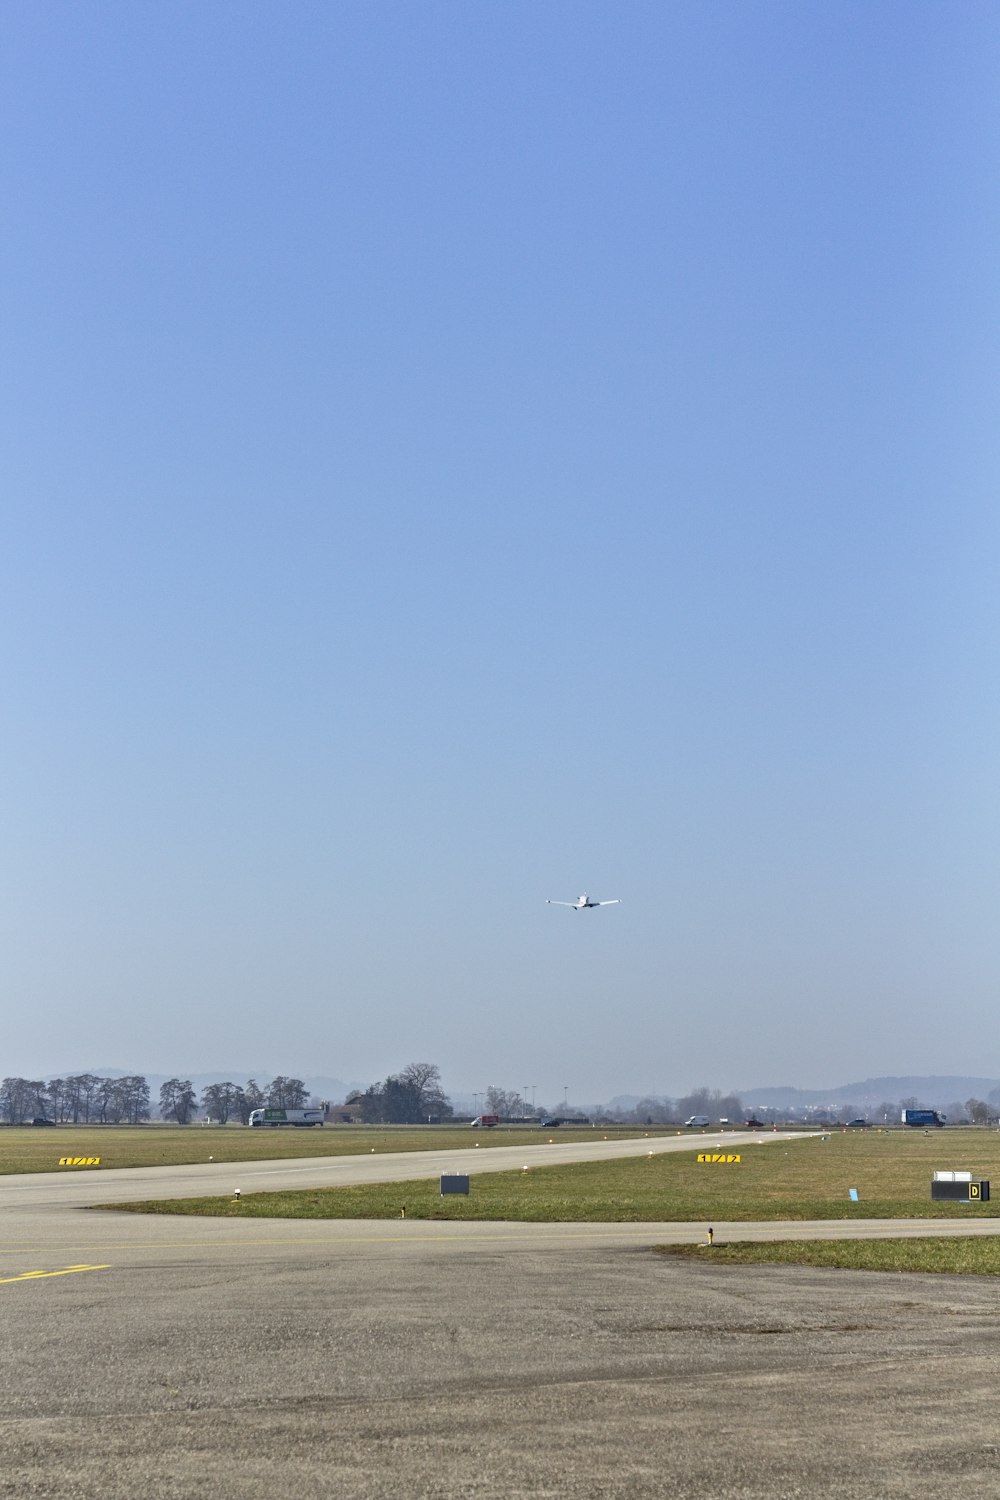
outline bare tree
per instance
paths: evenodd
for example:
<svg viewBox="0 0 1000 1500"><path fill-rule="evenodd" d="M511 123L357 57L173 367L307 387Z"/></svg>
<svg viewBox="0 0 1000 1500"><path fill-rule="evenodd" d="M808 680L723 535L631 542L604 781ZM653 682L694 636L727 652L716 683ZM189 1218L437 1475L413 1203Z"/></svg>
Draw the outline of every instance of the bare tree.
<svg viewBox="0 0 1000 1500"><path fill-rule="evenodd" d="M251 1109L246 1090L242 1087L235 1085L231 1112L237 1116L243 1125L248 1125ZM254 1104L254 1108L260 1106Z"/></svg>
<svg viewBox="0 0 1000 1500"><path fill-rule="evenodd" d="M0 1085L0 1110L10 1124L20 1124L34 1114L34 1101L38 1090L44 1090L44 1085L38 1080L29 1080L19 1077L6 1077Z"/></svg>
<svg viewBox="0 0 1000 1500"><path fill-rule="evenodd" d="M69 1093L71 1119L73 1123L89 1123L93 1110L96 1093L101 1081L95 1074L80 1074L66 1080Z"/></svg>
<svg viewBox="0 0 1000 1500"><path fill-rule="evenodd" d="M34 1117L46 1117L51 1107L47 1086L43 1080L28 1080L27 1085L27 1113Z"/></svg>
<svg viewBox="0 0 1000 1500"><path fill-rule="evenodd" d="M163 1119L172 1119L183 1126L189 1124L196 1110L197 1104L197 1097L190 1080L180 1080L173 1077L161 1086L159 1093L160 1114Z"/></svg>
<svg viewBox="0 0 1000 1500"><path fill-rule="evenodd" d="M675 1122L678 1117L676 1107L672 1100L653 1097L647 1097L639 1100L630 1116L637 1124L663 1125Z"/></svg>
<svg viewBox="0 0 1000 1500"><path fill-rule="evenodd" d="M98 1119L101 1124L116 1123L115 1111L116 1095L115 1081L108 1078L100 1078L95 1089L94 1100Z"/></svg>
<svg viewBox="0 0 1000 1500"><path fill-rule="evenodd" d="M230 1081L208 1085L202 1092L202 1107L211 1118L222 1124L226 1124L235 1106L238 1094L243 1092Z"/></svg>
<svg viewBox="0 0 1000 1500"><path fill-rule="evenodd" d="M717 1090L699 1087L677 1101L677 1109L680 1117L685 1118L694 1115L703 1115L716 1122L721 1119L734 1120L743 1117L743 1105L739 1097L733 1094L724 1094Z"/></svg>
<svg viewBox="0 0 1000 1500"><path fill-rule="evenodd" d="M381 1123L412 1124L449 1117L453 1112L452 1106L441 1089L439 1071L435 1065L413 1064L396 1075L391 1075L381 1083L374 1083L356 1098L361 1107L361 1118L366 1123Z"/></svg>
<svg viewBox="0 0 1000 1500"><path fill-rule="evenodd" d="M450 1118L454 1110L443 1090L438 1066L427 1063L411 1063L404 1068L399 1076L404 1083L412 1087L416 1094L416 1104L419 1120Z"/></svg>
<svg viewBox="0 0 1000 1500"><path fill-rule="evenodd" d="M491 1084L486 1091L484 1113L506 1120L521 1118L524 1113L524 1102L520 1093L515 1090L506 1090Z"/></svg>
<svg viewBox="0 0 1000 1500"><path fill-rule="evenodd" d="M279 1075L272 1080L267 1090L266 1103L269 1108L300 1108L305 1106L308 1098L308 1092L302 1080Z"/></svg>
<svg viewBox="0 0 1000 1500"><path fill-rule="evenodd" d="M134 1125L148 1119L150 1114L150 1093L146 1078L141 1075L126 1075L116 1081L116 1106L121 1120Z"/></svg>
<svg viewBox="0 0 1000 1500"><path fill-rule="evenodd" d="M61 1123L67 1118L68 1092L67 1080L56 1078L49 1081L47 1088L50 1118Z"/></svg>

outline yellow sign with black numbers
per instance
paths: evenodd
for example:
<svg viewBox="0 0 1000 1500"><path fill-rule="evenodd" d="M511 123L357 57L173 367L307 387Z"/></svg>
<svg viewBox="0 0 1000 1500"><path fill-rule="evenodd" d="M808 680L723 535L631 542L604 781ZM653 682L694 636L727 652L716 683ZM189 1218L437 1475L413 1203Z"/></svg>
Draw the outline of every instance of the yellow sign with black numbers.
<svg viewBox="0 0 1000 1500"><path fill-rule="evenodd" d="M99 1166L101 1161L100 1156L88 1157L79 1156L73 1157L68 1156L59 1159L59 1166Z"/></svg>
<svg viewBox="0 0 1000 1500"><path fill-rule="evenodd" d="M740 1164L742 1159L740 1154L712 1153L700 1153L697 1157L698 1163L721 1164Z"/></svg>

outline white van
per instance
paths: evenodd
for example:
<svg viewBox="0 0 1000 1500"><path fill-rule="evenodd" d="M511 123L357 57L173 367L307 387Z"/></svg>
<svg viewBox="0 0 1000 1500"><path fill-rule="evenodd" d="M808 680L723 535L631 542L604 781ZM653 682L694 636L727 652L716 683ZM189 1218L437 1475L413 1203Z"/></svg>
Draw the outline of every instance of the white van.
<svg viewBox="0 0 1000 1500"><path fill-rule="evenodd" d="M711 1122L709 1118L701 1115L693 1115L684 1122L685 1126L691 1128L708 1128Z"/></svg>

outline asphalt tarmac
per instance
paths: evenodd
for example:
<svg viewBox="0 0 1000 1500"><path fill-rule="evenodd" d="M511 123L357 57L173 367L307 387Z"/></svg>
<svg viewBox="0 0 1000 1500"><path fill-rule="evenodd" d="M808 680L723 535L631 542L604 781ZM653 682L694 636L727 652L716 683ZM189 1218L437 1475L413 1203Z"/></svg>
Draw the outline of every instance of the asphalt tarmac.
<svg viewBox="0 0 1000 1500"><path fill-rule="evenodd" d="M87 1211L80 1203L231 1189L229 1166L0 1179L0 1496L95 1500L202 1496L215 1500L511 1496L779 1500L818 1495L848 1500L994 1494L1000 1487L1000 1425L995 1394L1000 1348L1000 1298L992 1280L712 1265L710 1249L694 1263L655 1256L656 1242L704 1239L703 1225L561 1225L255 1221L169 1218ZM717 1237L955 1231L947 1222L715 1226ZM326 1160L336 1172L417 1174L412 1154L386 1168L387 1157ZM259 1164L272 1186L302 1182L300 1162ZM429 1176L456 1165L447 1151L423 1164ZM257 1164L236 1174L256 1188Z"/></svg>

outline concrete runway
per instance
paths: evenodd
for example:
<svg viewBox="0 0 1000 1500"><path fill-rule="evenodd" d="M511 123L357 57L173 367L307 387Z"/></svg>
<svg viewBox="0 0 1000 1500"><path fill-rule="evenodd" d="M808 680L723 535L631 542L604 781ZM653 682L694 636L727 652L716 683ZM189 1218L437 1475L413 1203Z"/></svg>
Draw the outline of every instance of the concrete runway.
<svg viewBox="0 0 1000 1500"><path fill-rule="evenodd" d="M650 1252L656 1242L704 1239L704 1225L554 1225L184 1219L87 1212L81 1204L334 1181L388 1180L463 1168L463 1152L368 1157L0 1179L0 1297L3 1361L0 1497L210 1497L215 1500L424 1497L520 1496L775 1500L828 1495L842 1500L950 1496L1000 1486L1000 1429L995 1392L1000 1346L1000 1296L990 1280L712 1266L711 1259L673 1263ZM974 1226L936 1220L715 1226L717 1238L969 1232ZM562 1161L708 1145L714 1136L473 1151L474 1170L506 1168L554 1151ZM996 1234L1000 1222L983 1220L974 1228Z"/></svg>
<svg viewBox="0 0 1000 1500"><path fill-rule="evenodd" d="M0 1214L9 1206L82 1206L90 1204L231 1193L237 1185L243 1193L433 1178L449 1172L476 1173L517 1169L527 1162L535 1167L718 1148L733 1152L803 1138L803 1133L732 1131L721 1136L717 1133L639 1137L629 1140L596 1138L577 1142L555 1140L546 1144L478 1147L465 1146L429 1151L369 1153L357 1156L314 1157L233 1164L211 1163L174 1167L117 1169L112 1172L81 1170L0 1177Z"/></svg>

